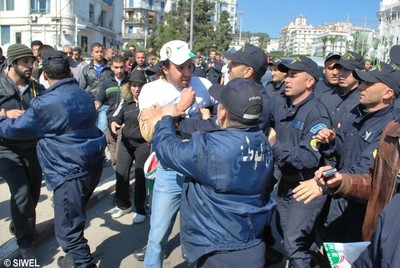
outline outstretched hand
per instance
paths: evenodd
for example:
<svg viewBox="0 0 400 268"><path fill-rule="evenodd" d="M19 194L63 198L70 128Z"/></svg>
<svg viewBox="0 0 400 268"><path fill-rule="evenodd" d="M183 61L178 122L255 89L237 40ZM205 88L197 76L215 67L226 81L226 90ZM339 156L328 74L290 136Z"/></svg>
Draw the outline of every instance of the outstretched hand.
<svg viewBox="0 0 400 268"><path fill-rule="evenodd" d="M294 189L293 188L294 197L298 202L303 201L305 205L306 204L310 202L316 198L322 195L322 189L313 178L305 181L301 181L299 185Z"/></svg>

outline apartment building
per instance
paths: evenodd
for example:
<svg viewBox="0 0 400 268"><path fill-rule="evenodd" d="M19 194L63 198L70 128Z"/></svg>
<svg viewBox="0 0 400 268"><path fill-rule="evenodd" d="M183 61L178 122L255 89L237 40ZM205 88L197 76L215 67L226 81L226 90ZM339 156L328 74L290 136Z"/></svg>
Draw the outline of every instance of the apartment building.
<svg viewBox="0 0 400 268"><path fill-rule="evenodd" d="M119 46L122 42L121 25L121 21L123 6L121 1L107 0L86 0L82 1L74 0L0 0L0 45L4 47L14 43L21 43L29 46L32 40L40 40L44 43L59 49L64 45L81 46L86 53L90 48L91 44L97 42L107 46Z"/></svg>

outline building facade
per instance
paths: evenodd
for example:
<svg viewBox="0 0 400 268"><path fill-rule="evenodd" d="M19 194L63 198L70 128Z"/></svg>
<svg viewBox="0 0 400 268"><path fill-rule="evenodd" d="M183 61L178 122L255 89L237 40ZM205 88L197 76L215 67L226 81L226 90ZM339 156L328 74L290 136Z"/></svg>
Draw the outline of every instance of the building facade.
<svg viewBox="0 0 400 268"><path fill-rule="evenodd" d="M52 46L57 49L61 49L63 45L80 46L84 52L89 52L90 45L96 42L103 44L105 46L118 46L122 43L121 26L122 2L111 0L90 0L86 1L70 0L0 0L0 45L6 47L11 44L18 43L29 45L32 40L40 40L44 43Z"/></svg>
<svg viewBox="0 0 400 268"><path fill-rule="evenodd" d="M378 16L379 23L378 28L378 37L375 44L376 48L376 55L377 59L385 62L389 62L389 51L392 46L400 44L400 0L381 0Z"/></svg>
<svg viewBox="0 0 400 268"><path fill-rule="evenodd" d="M169 0L171 1L163 0L124 0L124 7L122 21L122 39L125 44L129 41L133 41L137 44L143 47L147 47L147 39L151 34L153 30L153 22L158 21L162 21L165 13L177 9L177 0Z"/></svg>
<svg viewBox="0 0 400 268"><path fill-rule="evenodd" d="M326 23L322 25L315 27L311 25L307 25L307 21L305 16L298 16L293 22L281 29L279 40L279 50L282 51L287 55L303 55L323 57L330 53L343 53L349 50L355 51L370 59L375 57L375 52L374 41L376 37L376 31L369 28L357 26L349 22Z"/></svg>

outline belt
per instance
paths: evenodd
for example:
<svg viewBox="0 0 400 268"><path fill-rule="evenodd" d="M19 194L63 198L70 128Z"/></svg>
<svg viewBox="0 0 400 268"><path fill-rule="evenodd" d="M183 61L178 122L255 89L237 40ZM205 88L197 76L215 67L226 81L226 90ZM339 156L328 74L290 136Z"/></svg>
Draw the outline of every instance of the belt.
<svg viewBox="0 0 400 268"><path fill-rule="evenodd" d="M310 179L314 177L314 174L315 170L308 170L306 171L299 171L293 174L288 174L282 173L282 177L286 182L291 183L298 182Z"/></svg>

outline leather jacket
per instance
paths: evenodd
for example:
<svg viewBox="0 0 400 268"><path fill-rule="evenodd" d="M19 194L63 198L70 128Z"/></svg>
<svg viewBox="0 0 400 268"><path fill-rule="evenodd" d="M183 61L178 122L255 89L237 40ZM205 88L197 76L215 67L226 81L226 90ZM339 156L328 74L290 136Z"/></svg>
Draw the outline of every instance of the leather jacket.
<svg viewBox="0 0 400 268"><path fill-rule="evenodd" d="M368 173L364 174L343 174L342 184L335 193L347 197L351 197L363 200L368 200L367 208L364 220L362 233L364 240L370 240L372 234L375 230L379 215L384 207L390 200L396 191L397 177L400 166L399 152L400 124L400 117L387 125L382 134L379 143L376 157L374 162L370 168Z"/></svg>

